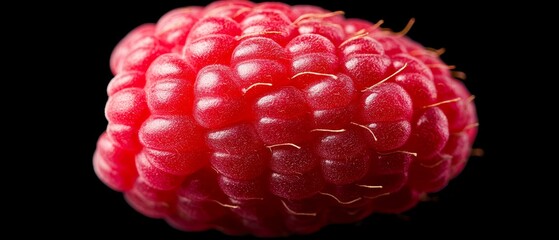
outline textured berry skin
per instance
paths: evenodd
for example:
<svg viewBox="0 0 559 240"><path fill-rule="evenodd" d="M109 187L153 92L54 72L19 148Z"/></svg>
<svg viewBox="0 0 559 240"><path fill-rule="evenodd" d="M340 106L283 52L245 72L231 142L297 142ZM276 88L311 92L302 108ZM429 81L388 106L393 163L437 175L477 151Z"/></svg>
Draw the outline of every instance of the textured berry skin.
<svg viewBox="0 0 559 240"><path fill-rule="evenodd" d="M173 10L161 17L157 23L141 25L128 34L115 48L109 62L114 76L107 89L109 97L105 109L108 126L98 141L92 162L97 176L112 189L122 192L131 206L148 217L165 219L172 227L186 231L218 230L231 235L250 234L265 237L312 233L329 224L355 222L373 213L400 213L415 206L422 195L440 190L464 168L477 133L477 118L472 96L461 82L455 79L447 66L436 53L400 34L360 19L346 19L338 12L330 12L315 6L290 6L280 3L254 3L247 1L217 1L205 7L187 7Z"/></svg>

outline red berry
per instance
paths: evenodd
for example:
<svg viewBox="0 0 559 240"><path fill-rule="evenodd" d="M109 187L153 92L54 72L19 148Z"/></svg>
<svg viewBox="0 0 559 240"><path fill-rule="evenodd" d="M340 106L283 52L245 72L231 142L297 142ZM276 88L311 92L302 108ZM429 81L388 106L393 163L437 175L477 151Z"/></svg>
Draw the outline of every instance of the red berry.
<svg viewBox="0 0 559 240"><path fill-rule="evenodd" d="M98 141L92 162L97 176L112 189L123 192L131 207L149 217L165 219L171 226L184 231L200 231L215 229L231 235L249 234L268 237L313 233L330 223L353 223L373 213L400 213L417 205L421 195L441 190L464 168L477 133L477 118L472 96L461 82L453 78L448 66L435 53L399 33L395 33L364 20L343 18L340 12L330 12L315 6L292 6L275 2L253 3L249 1L217 1L205 7L187 7L173 10L162 16L156 24L145 24L132 31L115 47L110 62L114 77L107 87L108 99L105 110L108 126Z"/></svg>

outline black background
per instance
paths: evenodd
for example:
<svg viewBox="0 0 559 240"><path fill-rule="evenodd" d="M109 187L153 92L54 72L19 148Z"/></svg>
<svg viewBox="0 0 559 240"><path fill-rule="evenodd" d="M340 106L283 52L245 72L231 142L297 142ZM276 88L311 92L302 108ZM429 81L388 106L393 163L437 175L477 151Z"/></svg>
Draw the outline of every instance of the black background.
<svg viewBox="0 0 559 240"><path fill-rule="evenodd" d="M529 171L517 172L523 165L513 160L521 154L504 142L513 140L522 129L512 129L502 124L506 116L510 115L511 97L503 94L509 91L506 86L494 83L511 80L514 74L512 65L502 64L513 57L502 54L509 49L501 44L515 37L510 30L511 18L499 17L503 10L481 4L467 3L439 4L423 2L411 4L398 1L317 1L284 1L289 4L313 4L332 11L343 10L346 17L361 18L374 22L384 19L384 26L398 31L403 28L411 17L417 21L407 36L429 47L447 49L441 59L467 74L466 86L476 97L480 126L479 134L474 147L483 149L485 153L483 157L472 157L464 172L440 192L432 195L432 199L401 215L374 215L356 224L329 226L311 236L294 236L298 239L322 239L333 236L370 239L380 236L398 237L405 236L439 238L468 234L475 236L490 233L499 234L520 232L526 229L513 227L530 220L521 216L532 209L523 207L521 201L529 193L516 179L527 179ZM109 59L112 49L125 34L142 23L153 22L169 10L188 5L206 5L211 1L155 1L140 3L131 1L117 3L71 3L53 7L45 25L52 33L36 37L49 40L44 42L46 51L41 58L48 66L52 80L43 85L51 89L42 99L53 116L47 117L41 128L45 150L42 155L51 160L43 162L48 169L48 175L39 179L35 187L48 188L49 193L39 201L32 199L32 206L42 205L31 209L37 217L31 222L47 227L43 233L55 236L96 236L138 238L177 239L227 238L218 232L187 233L174 230L161 220L150 219L137 213L126 204L121 194L111 190L100 182L93 172L91 161L97 138L105 130L104 105L107 99L106 86L112 77L109 67ZM55 181L46 187L40 183L46 179ZM34 209L48 210L38 215ZM49 140L58 137L63 141Z"/></svg>

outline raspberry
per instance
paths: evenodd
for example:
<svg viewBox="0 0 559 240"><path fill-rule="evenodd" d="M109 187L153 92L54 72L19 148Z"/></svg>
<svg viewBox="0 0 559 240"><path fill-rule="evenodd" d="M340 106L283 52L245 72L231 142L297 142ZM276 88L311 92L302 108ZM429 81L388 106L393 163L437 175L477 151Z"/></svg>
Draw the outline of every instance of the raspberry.
<svg viewBox="0 0 559 240"><path fill-rule="evenodd" d="M114 49L109 63L115 76L106 88L109 96L105 111L108 124L106 131L99 138L93 161L96 174L110 188L122 192L132 208L149 217L163 219L175 228L187 231L219 230L230 235L280 236L312 233L329 224L357 222L373 213L399 213L414 207L423 195L441 190L464 168L477 133L477 118L472 96L434 51L424 47L405 36L361 19L345 19L340 12L330 12L315 6L291 6L277 2L217 1L206 7L187 7L169 11L155 24L144 24L130 32Z"/></svg>

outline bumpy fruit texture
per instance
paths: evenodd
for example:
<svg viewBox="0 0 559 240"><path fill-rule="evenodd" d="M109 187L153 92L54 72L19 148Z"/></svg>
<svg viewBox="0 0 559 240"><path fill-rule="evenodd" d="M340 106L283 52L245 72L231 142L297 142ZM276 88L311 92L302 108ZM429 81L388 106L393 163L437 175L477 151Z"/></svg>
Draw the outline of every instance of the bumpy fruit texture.
<svg viewBox="0 0 559 240"><path fill-rule="evenodd" d="M364 20L344 18L340 12L330 12L315 6L293 6L270 2L257 4L247 1L217 1L206 7L187 7L173 10L161 17L157 23L141 25L132 31L116 46L110 60L111 69L115 76L108 86L108 99L105 112L109 125L99 139L93 160L96 175L109 187L122 192L130 205L146 216L164 219L172 226L185 231L219 230L232 235L276 236L313 233L328 224L355 222L373 213L399 213L412 208L424 194L440 190L465 167L477 130L477 119L472 96L434 51L426 48L405 36Z"/></svg>

